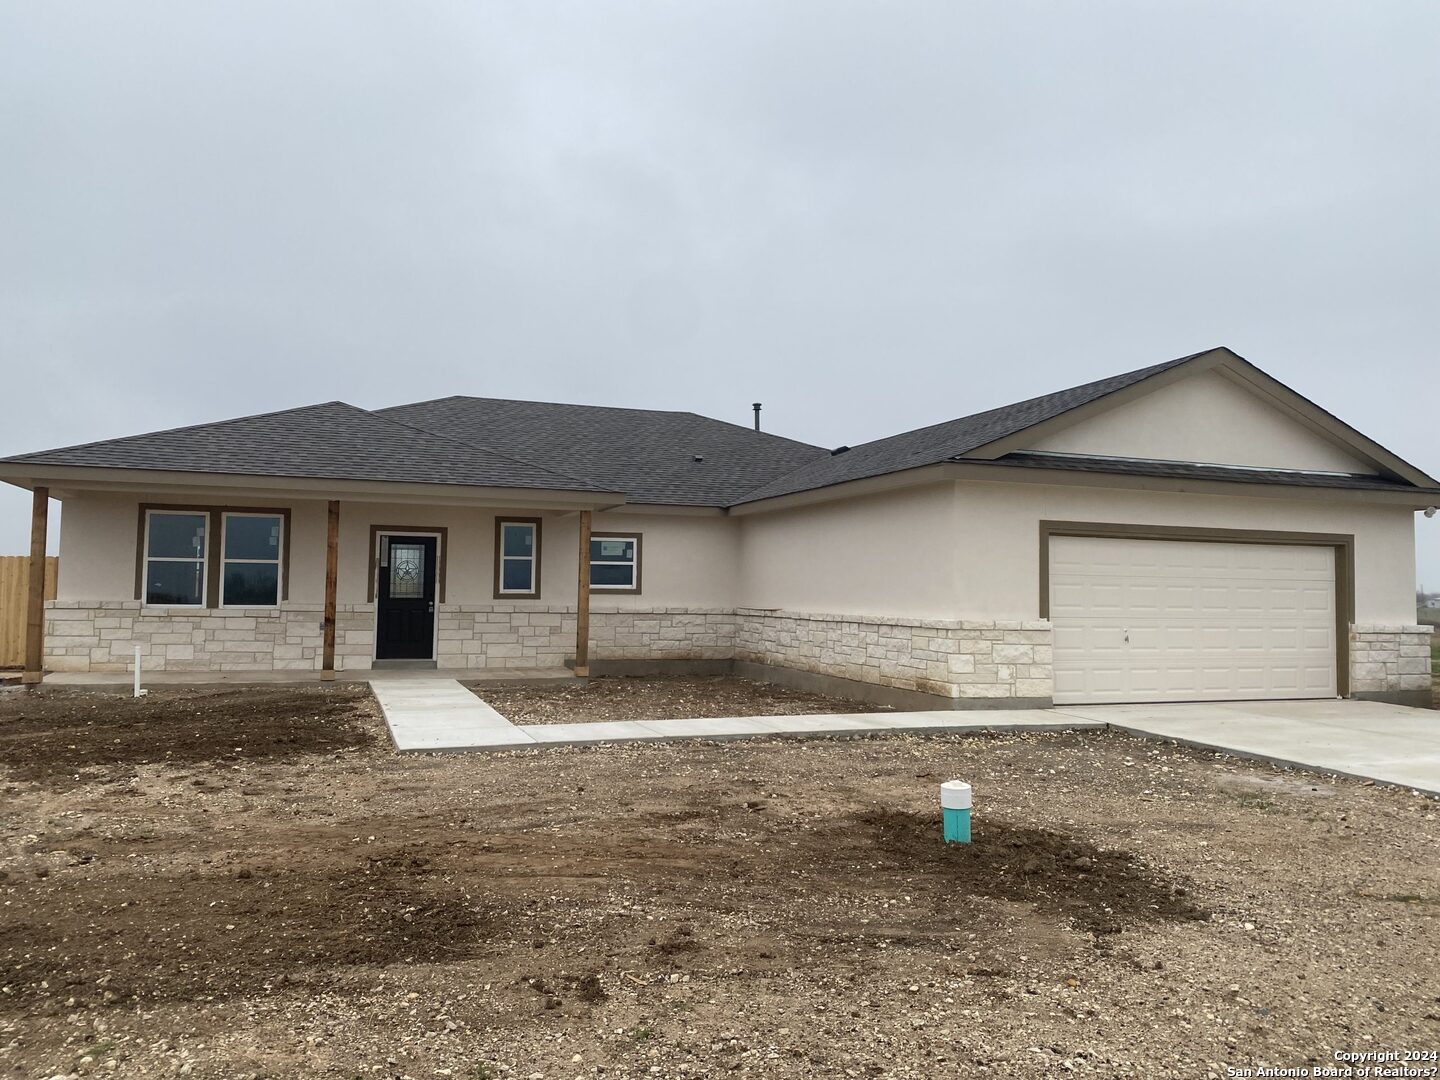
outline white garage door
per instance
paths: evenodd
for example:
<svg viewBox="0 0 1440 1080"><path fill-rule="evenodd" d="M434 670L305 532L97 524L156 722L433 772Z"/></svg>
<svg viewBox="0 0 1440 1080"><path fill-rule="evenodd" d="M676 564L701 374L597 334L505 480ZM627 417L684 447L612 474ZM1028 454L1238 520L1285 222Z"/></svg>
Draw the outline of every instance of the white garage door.
<svg viewBox="0 0 1440 1080"><path fill-rule="evenodd" d="M1055 536L1050 541L1050 616L1054 625L1055 703L1195 701L1336 696L1336 599L1333 547L1092 538Z"/></svg>

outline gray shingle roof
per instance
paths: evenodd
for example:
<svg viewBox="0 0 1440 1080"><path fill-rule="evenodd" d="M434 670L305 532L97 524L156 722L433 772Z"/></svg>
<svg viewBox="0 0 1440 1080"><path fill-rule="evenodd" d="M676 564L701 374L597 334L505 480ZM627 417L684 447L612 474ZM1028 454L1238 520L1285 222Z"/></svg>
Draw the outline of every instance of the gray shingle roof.
<svg viewBox="0 0 1440 1080"><path fill-rule="evenodd" d="M727 507L959 459L972 451L1215 351L1207 351L858 446L842 454L697 414L457 396L371 411L336 402L17 456L0 463L140 469L343 480L407 481L481 486L623 493L631 503ZM1348 488L1416 489L1380 478L1350 478L1157 462L1134 462L1015 453L999 460L1006 466Z"/></svg>
<svg viewBox="0 0 1440 1080"><path fill-rule="evenodd" d="M856 446L843 453L811 462L745 494L737 503L750 502L948 461L986 444L1005 437L1185 363L1206 353L1195 354L976 414Z"/></svg>
<svg viewBox="0 0 1440 1080"><path fill-rule="evenodd" d="M503 446L509 453L551 468L580 474L604 489L625 491L630 502L679 505L723 506L807 462L830 459L827 449L690 413L457 396L378 410L378 415L397 419L480 446Z"/></svg>
<svg viewBox="0 0 1440 1080"><path fill-rule="evenodd" d="M591 491L609 490L579 478L478 447L337 401L305 407L10 457L5 462L63 466L81 466L345 480L374 480Z"/></svg>

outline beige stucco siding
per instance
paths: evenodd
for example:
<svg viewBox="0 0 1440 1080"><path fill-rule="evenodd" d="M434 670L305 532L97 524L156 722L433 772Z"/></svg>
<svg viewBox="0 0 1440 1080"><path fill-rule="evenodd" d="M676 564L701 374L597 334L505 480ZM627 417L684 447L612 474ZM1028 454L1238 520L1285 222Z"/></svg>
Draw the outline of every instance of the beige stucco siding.
<svg viewBox="0 0 1440 1080"><path fill-rule="evenodd" d="M120 601L134 598L136 518L138 499L95 494L65 500L61 517L60 570L56 598L64 600Z"/></svg>
<svg viewBox="0 0 1440 1080"><path fill-rule="evenodd" d="M338 603L365 604L369 587L371 526L423 530L447 529L447 603L491 602L494 589L494 523L497 516L542 517L542 594L538 600L507 599L518 606L575 603L578 553L578 515L543 514L523 507L508 512L474 508L342 502ZM720 515L693 516L614 512L594 515L595 531L642 533L642 594L596 593L595 606L628 607L671 606L734 607L738 561L738 522ZM85 493L65 499L61 528L61 571L58 600L119 601L134 600L138 507L146 501L137 496ZM324 601L326 502L277 498L234 506L290 507L289 602L318 604ZM166 504L207 506L215 500L166 498Z"/></svg>
<svg viewBox="0 0 1440 1080"><path fill-rule="evenodd" d="M575 603L578 579L578 514L544 514L523 508L508 511L344 503L341 509L341 603L366 600L371 525L448 529L446 603L490 602L494 593L495 525L496 517L541 517L541 596L536 600L504 598L519 607ZM738 550L737 523L721 515L691 516L629 512L593 514L592 531L599 533L641 533L641 594L596 591L594 606L625 607L686 606L733 607Z"/></svg>
<svg viewBox="0 0 1440 1080"><path fill-rule="evenodd" d="M797 611L953 619L956 602L955 485L948 483L742 517L739 606Z"/></svg>
<svg viewBox="0 0 1440 1080"><path fill-rule="evenodd" d="M632 531L642 532L642 594L638 596L597 591L592 601L595 606L731 608L735 606L740 562L740 521L721 515L689 516L625 511L595 514L592 527L595 532L625 533ZM576 580L578 548L576 537L577 523L573 517L564 522L565 532L561 548L568 582Z"/></svg>
<svg viewBox="0 0 1440 1080"><path fill-rule="evenodd" d="M1219 371L1211 371L1176 382L1027 445L1030 450L1279 468L1364 473L1374 473L1373 468Z"/></svg>
<svg viewBox="0 0 1440 1080"><path fill-rule="evenodd" d="M64 499L60 545L61 574L56 597L61 600L117 601L134 599L139 512L142 503L162 503L168 506L216 506L216 500L167 496L162 500L104 493L85 493ZM325 503L278 499L268 502L224 504L242 510L249 506L291 509L290 601L322 603L324 587Z"/></svg>
<svg viewBox="0 0 1440 1080"><path fill-rule="evenodd" d="M1357 623L1404 624L1414 622L1414 541L1412 510L1338 501L1327 502L1023 484L967 483L959 485L955 542L961 554L959 618L1034 619L1039 612L1039 520L1050 520L1352 534L1355 538Z"/></svg>

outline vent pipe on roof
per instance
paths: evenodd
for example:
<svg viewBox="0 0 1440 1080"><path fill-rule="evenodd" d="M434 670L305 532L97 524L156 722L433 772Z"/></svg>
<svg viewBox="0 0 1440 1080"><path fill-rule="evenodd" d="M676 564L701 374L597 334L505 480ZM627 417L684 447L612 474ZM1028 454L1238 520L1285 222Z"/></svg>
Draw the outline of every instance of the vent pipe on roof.
<svg viewBox="0 0 1440 1080"><path fill-rule="evenodd" d="M763 403L757 402L752 404L752 408L754 413L754 431L761 431L760 416Z"/></svg>

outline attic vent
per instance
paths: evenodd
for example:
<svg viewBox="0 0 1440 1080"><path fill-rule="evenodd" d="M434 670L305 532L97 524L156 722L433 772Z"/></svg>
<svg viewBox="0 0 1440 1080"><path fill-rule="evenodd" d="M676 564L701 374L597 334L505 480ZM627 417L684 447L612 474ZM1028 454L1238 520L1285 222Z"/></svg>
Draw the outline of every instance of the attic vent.
<svg viewBox="0 0 1440 1080"><path fill-rule="evenodd" d="M848 452L851 448L847 445L842 445L831 450L831 456L836 456Z"/></svg>

